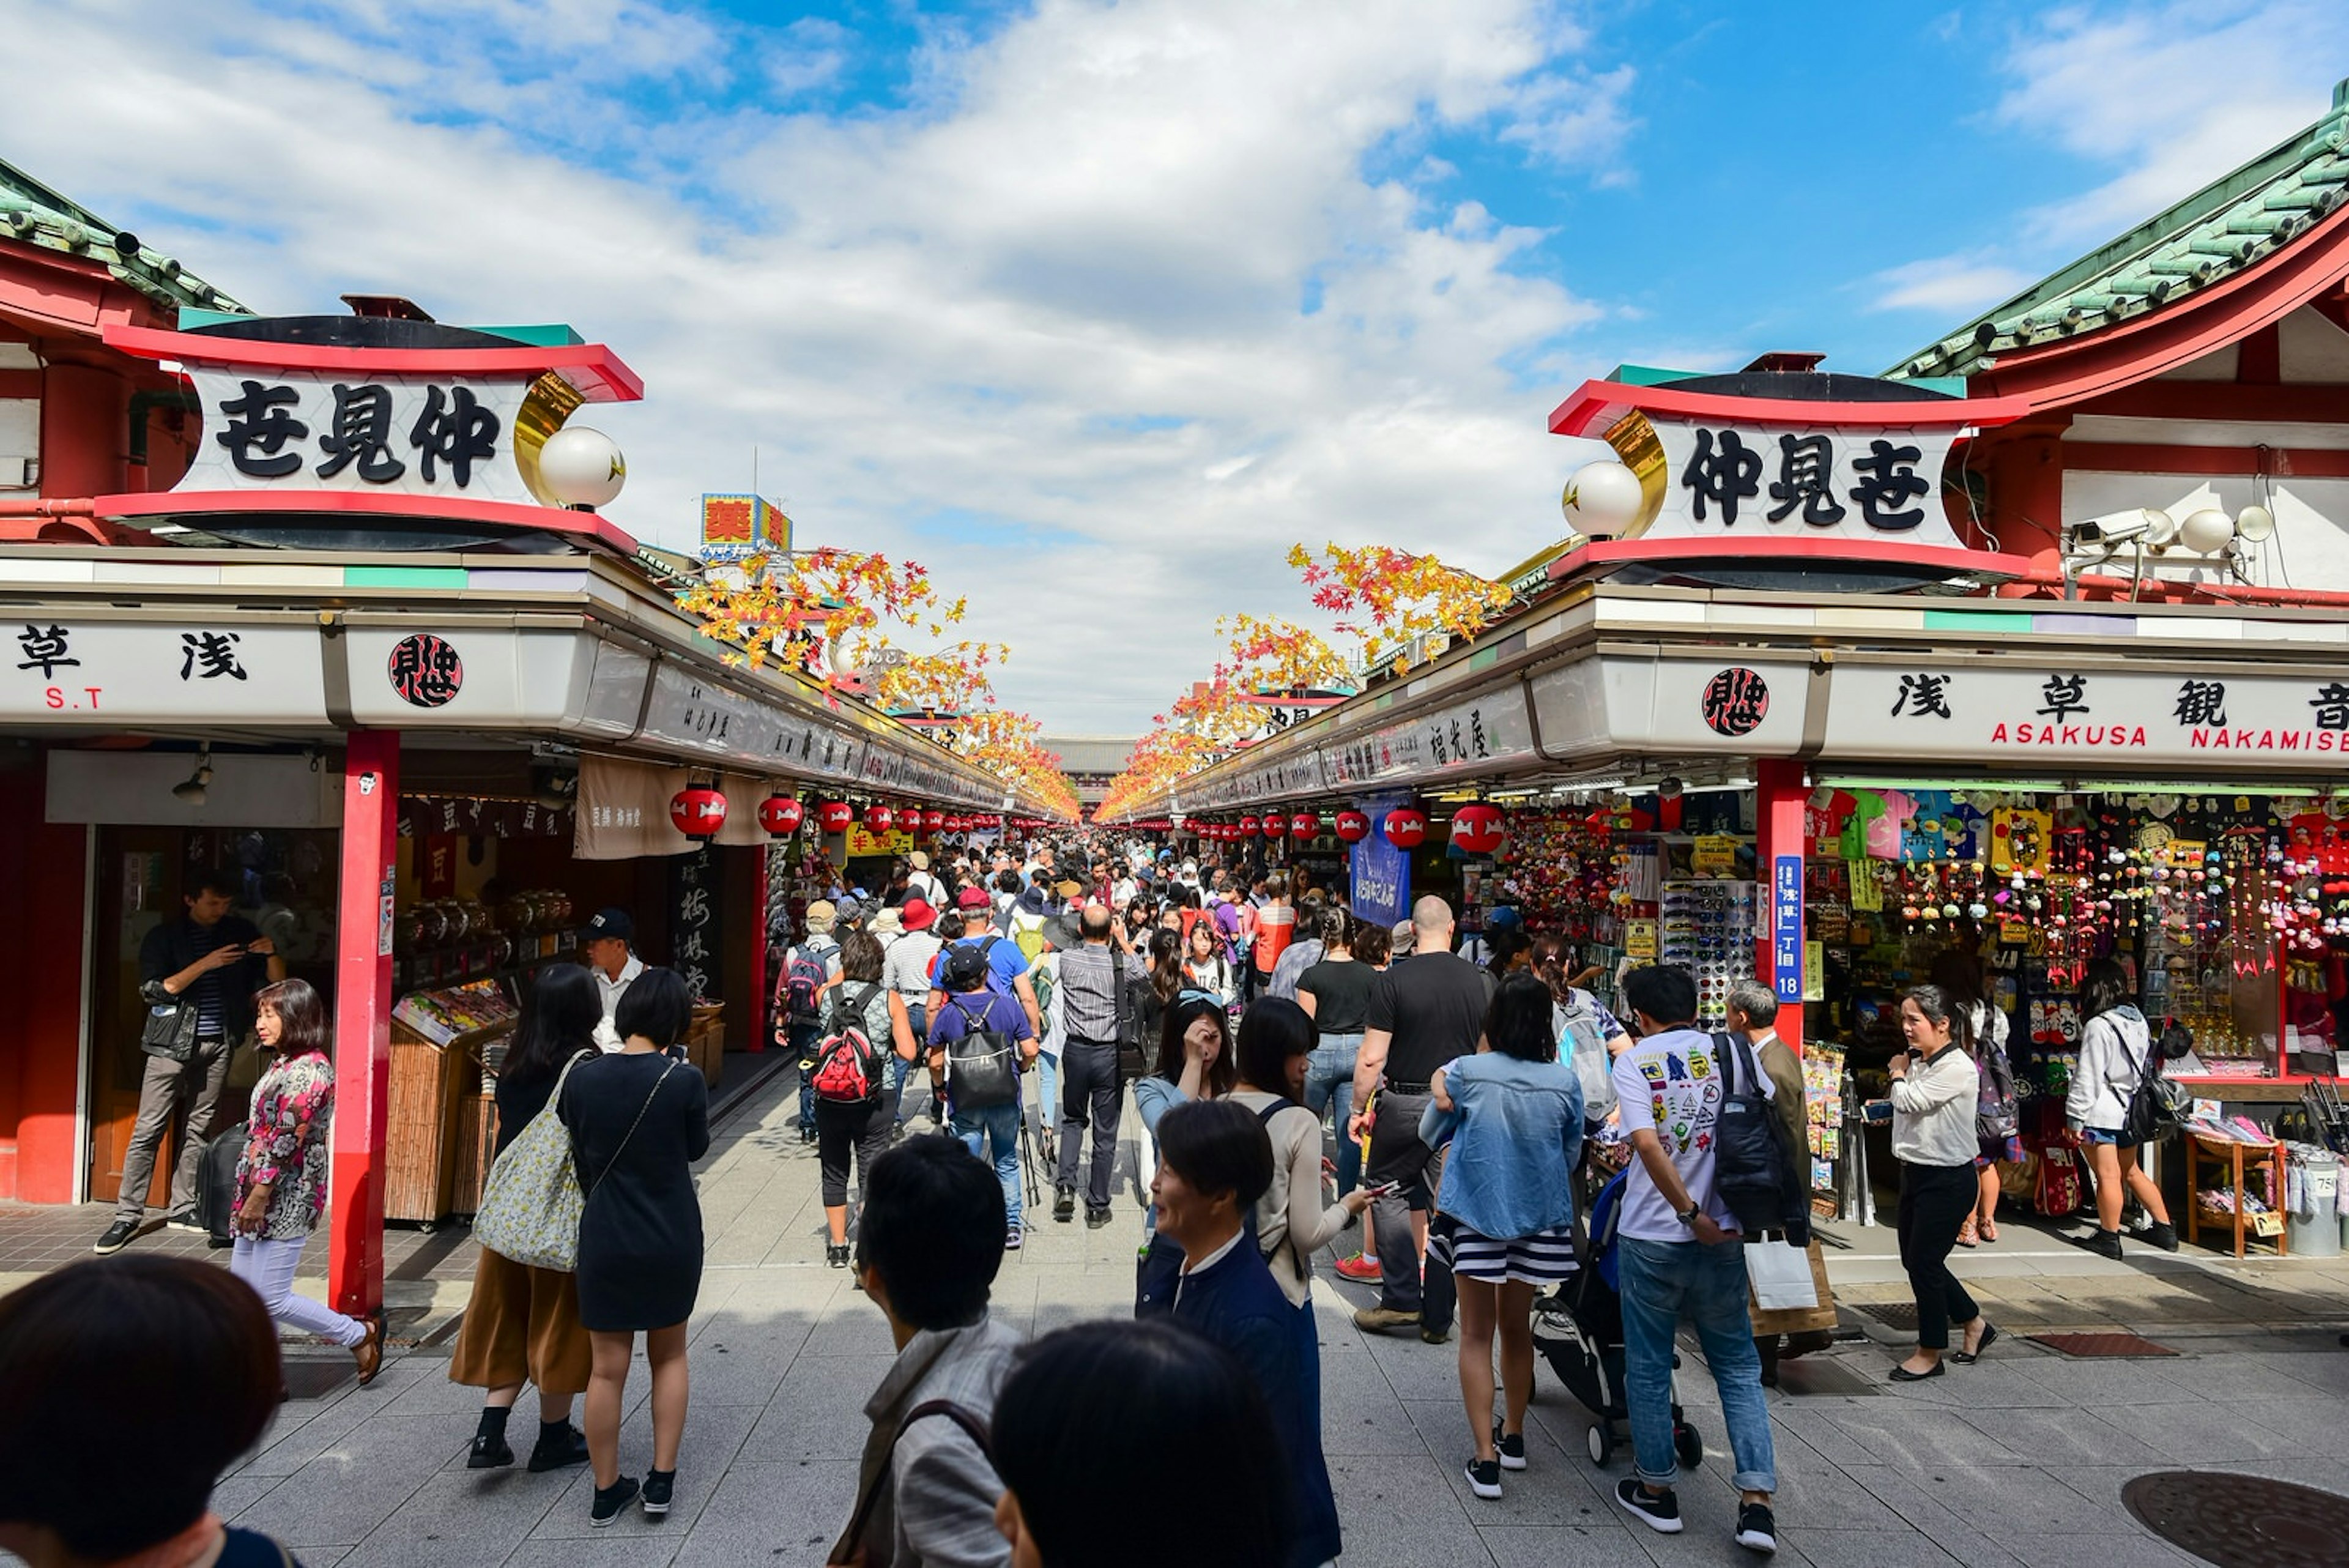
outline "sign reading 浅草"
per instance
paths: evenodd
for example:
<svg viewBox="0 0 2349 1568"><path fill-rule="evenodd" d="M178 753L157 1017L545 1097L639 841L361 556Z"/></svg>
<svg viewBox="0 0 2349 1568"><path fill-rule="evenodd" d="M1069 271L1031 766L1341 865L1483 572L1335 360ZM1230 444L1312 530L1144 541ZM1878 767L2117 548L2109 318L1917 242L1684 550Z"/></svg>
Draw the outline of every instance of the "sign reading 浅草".
<svg viewBox="0 0 2349 1568"><path fill-rule="evenodd" d="M101 623L41 615L0 624L0 713L97 723L164 722L192 718L278 720L288 717L323 722L326 705L318 639L315 628L233 622Z"/></svg>
<svg viewBox="0 0 2349 1568"><path fill-rule="evenodd" d="M2338 770L2349 760L2349 659L2339 671L2246 674L2217 670L2130 670L2063 666L1990 668L1938 665L1929 658L1909 664L1838 665L1834 675L1826 753L1837 757L1911 760L1947 758L1993 764L2043 762L2157 763L2223 769L2235 763Z"/></svg>
<svg viewBox="0 0 2349 1568"><path fill-rule="evenodd" d="M202 408L203 431L193 460L174 491L285 490L372 492L536 504L512 459L512 434L530 379L403 376L189 364L186 368Z"/></svg>

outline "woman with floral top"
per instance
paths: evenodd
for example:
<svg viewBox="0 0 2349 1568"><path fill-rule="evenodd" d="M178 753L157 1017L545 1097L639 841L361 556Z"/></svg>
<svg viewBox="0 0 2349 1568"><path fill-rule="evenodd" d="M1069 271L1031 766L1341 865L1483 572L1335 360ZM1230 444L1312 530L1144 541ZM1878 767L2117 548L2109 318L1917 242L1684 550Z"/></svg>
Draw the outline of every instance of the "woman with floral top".
<svg viewBox="0 0 2349 1568"><path fill-rule="evenodd" d="M237 1165L233 1272L254 1288L275 1320L354 1350L361 1386L372 1381L382 1362L383 1323L379 1315L355 1320L295 1293L292 1287L304 1244L323 1216L327 1196L328 1139L335 1091L324 1008L315 990L303 980L288 980L270 985L255 995L255 1031L263 1049L275 1056L253 1090L245 1149Z"/></svg>

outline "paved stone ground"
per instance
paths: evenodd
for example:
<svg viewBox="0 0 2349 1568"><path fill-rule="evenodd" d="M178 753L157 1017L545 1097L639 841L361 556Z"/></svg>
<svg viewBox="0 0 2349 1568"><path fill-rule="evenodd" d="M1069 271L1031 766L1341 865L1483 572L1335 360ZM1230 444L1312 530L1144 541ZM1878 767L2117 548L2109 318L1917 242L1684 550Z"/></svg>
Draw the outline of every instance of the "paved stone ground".
<svg viewBox="0 0 2349 1568"><path fill-rule="evenodd" d="M2177 1564L2194 1561L2151 1538L2120 1510L2120 1486L2143 1471L2185 1467L2255 1471L2349 1493L2349 1457L2339 1452L2349 1364L2333 1334L2349 1315L2349 1268L2311 1261L2258 1263L2137 1253L2118 1266L2085 1258L2040 1231L2010 1225L2002 1246L1961 1255L1960 1268L2013 1334L1986 1363L1914 1387L1883 1383L1899 1333L1861 1311L1845 1314L1866 1336L1787 1367L1785 1386L1770 1396L1780 1476L1781 1562L1834 1567ZM607 1532L590 1531L585 1473L467 1472L462 1461L479 1396L448 1383L445 1346L399 1355L370 1389L340 1385L289 1404L257 1454L221 1483L220 1511L290 1542L310 1564L725 1564L817 1562L851 1503L864 1402L892 1355L881 1317L822 1256L814 1158L787 1130L788 1088L770 1084L722 1133L701 1175L710 1252L692 1337L693 1395L675 1512L657 1526L632 1511ZM1349 1317L1367 1291L1316 1287L1322 1339L1326 1449L1346 1524L1350 1566L1750 1562L1727 1538L1733 1511L1717 1403L1692 1351L1682 1381L1691 1417L1717 1452L1682 1488L1689 1533L1659 1538L1617 1513L1608 1493L1623 1462L1602 1473L1582 1453L1587 1417L1544 1366L1528 1431L1532 1465L1496 1503L1474 1500L1458 1471L1467 1441L1451 1348L1359 1334ZM1027 1334L1128 1311L1138 1225L1128 1141L1118 1223L1101 1232L1045 1222L999 1280L996 1309ZM1839 1234L1834 1271L1847 1305L1905 1298L1884 1231ZM2075 1362L2024 1337L2047 1326L2131 1326L2179 1352L2168 1359ZM639 1374L623 1434L623 1466L640 1474L650 1449ZM329 1373L347 1358L295 1344L289 1355Z"/></svg>

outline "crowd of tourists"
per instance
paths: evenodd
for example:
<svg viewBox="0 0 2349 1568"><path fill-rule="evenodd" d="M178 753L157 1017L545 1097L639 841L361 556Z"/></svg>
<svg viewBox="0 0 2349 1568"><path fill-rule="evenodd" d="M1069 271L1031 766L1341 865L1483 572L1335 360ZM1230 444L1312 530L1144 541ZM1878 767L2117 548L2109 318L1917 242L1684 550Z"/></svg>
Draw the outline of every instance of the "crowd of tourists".
<svg viewBox="0 0 2349 1568"><path fill-rule="evenodd" d="M1775 1033L1775 999L1750 981L1729 993L1727 1032L1700 1030L1695 981L1672 966L1628 968L1602 1004L1566 944L1495 909L1465 943L1444 900L1423 897L1400 924L1364 922L1307 876L1091 839L899 862L878 894L842 885L771 940L771 1031L799 1068L794 1127L820 1164L824 1251L887 1320L898 1354L874 1397L857 1490L830 1561L869 1563L1330 1563L1345 1542L1323 1450L1315 1258L1376 1294L1352 1314L1363 1331L1454 1344L1465 1426L1461 1480L1481 1500L1537 1462L1525 1428L1543 1313L1571 1312L1615 1384L1586 1397L1597 1420L1627 1426L1634 1464L1614 1496L1656 1532L1682 1531L1673 1339L1688 1324L1719 1394L1738 1495L1734 1541L1775 1552L1776 1470L1764 1392L1781 1359L1824 1346L1826 1334L1760 1332L1749 1308L1748 1242L1808 1240L1800 1064ZM590 1522L669 1511L689 1447L687 1326L698 1295L704 1236L692 1166L709 1147L708 1090L679 1052L693 1002L678 975L638 960L626 911L604 909L584 929L585 963L539 979L496 1084L498 1130L473 1288L448 1375L485 1392L468 1466L514 1465L507 1422L526 1385L537 1391L528 1469L591 1468ZM33 1562L115 1562L202 1539L223 1563L282 1559L204 1511L211 1479L259 1435L283 1389L271 1321L351 1347L364 1384L381 1365L382 1321L345 1317L293 1290L295 1265L325 1210L333 1083L323 1007L198 879L184 922L150 942L150 1000L183 1015L187 1049L157 1081L203 1091L218 1044L249 1017L269 1055L233 1169L232 1272L154 1258L68 1268L0 1302L0 1390L50 1459L86 1441L93 1467L117 1435L87 1412L122 1407L82 1378L148 1363L88 1348L112 1334L183 1366L137 1392L207 1399L208 1442L177 1449L178 1480L141 1474L142 1505L88 1520L0 1480L0 1542ZM1995 1239L1993 1104L2005 1058L1978 980L1953 962L1905 999L1891 1092L1902 1257L1919 1298L1920 1347L1889 1375L1909 1381L1976 1360L1998 1336L1946 1267L1951 1248ZM997 1273L1038 1222L1109 1226L1129 1091L1143 1176L1133 1321L1069 1328L1030 1343L988 1311ZM651 1467L622 1474L618 1428L639 1335L650 1383ZM1165 1510L1156 1490L1170 1456L1215 1456L1215 1506ZM97 1250L119 1251L144 1218L127 1210ZM2092 1083L2080 1113L2094 1144L2103 1112ZM1048 1181L1050 1222L1022 1199ZM2125 1032L2125 1007L2090 1027Z"/></svg>

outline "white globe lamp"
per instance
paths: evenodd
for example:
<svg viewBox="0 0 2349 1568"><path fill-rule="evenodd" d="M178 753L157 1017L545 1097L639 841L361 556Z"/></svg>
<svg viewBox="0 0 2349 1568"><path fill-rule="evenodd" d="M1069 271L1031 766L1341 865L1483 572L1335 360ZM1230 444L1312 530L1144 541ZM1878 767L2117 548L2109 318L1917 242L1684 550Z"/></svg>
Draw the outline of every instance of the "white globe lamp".
<svg viewBox="0 0 2349 1568"><path fill-rule="evenodd" d="M2191 513L2184 518L2179 525L2178 542L2189 552L2206 556L2222 552L2233 541L2236 521L2223 511L2213 507L2206 507Z"/></svg>
<svg viewBox="0 0 2349 1568"><path fill-rule="evenodd" d="M1640 478L1624 463L1609 458L1585 463L1569 477L1562 494L1562 509L1568 523L1581 535L1593 539L1617 537L1638 519L1645 504Z"/></svg>
<svg viewBox="0 0 2349 1568"><path fill-rule="evenodd" d="M590 510L608 504L620 493L627 475L624 457L616 444L602 432L592 428L566 426L549 435L539 454L539 472L547 492L566 507Z"/></svg>

